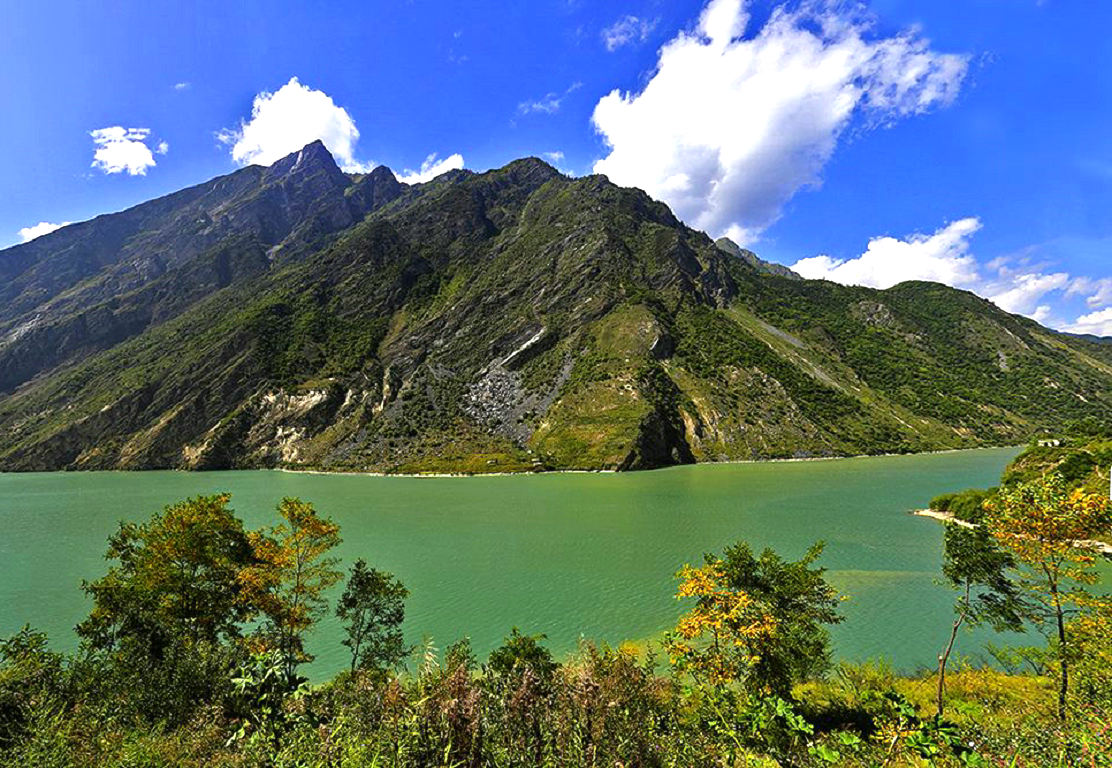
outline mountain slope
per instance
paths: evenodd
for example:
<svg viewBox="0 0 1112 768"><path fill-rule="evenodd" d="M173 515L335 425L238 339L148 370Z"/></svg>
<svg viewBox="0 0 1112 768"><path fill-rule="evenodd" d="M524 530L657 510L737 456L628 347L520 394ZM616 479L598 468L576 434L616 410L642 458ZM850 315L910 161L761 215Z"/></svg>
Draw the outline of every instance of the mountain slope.
<svg viewBox="0 0 1112 768"><path fill-rule="evenodd" d="M1082 417L1108 419L1112 408L1112 346L1055 333L971 295L934 284L907 283L884 292L809 281L683 226L664 205L596 176L570 180L535 158L486 173L453 172L421 186L400 185L384 167L362 178L343 175L321 147L311 146L268 169L247 168L222 179L238 223L213 236L184 225L220 185L215 182L106 218L80 239L96 259L79 260L66 284L48 267L73 251L73 227L0 254L0 268L24 286L2 317L8 329L0 354L0 469L286 466L380 471L508 471L538 468L636 469L695 461L872 453L1011 443ZM120 277L156 251L167 269L125 285ZM126 229L113 216L144 232L143 239L96 234Z"/></svg>
<svg viewBox="0 0 1112 768"><path fill-rule="evenodd" d="M105 349L183 311L201 296L318 248L333 233L349 228L368 212L401 194L401 186L386 168L354 181L342 173L319 141L268 168L254 166L128 210L67 227L2 253L0 264L0 393L8 392L29 379L60 364Z"/></svg>

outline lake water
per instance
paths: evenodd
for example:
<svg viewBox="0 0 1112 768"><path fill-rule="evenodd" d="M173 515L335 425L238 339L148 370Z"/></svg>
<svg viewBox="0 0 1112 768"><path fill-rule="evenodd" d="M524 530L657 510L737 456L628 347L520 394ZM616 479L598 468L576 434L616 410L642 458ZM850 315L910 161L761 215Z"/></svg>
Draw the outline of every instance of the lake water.
<svg viewBox="0 0 1112 768"><path fill-rule="evenodd" d="M48 632L55 647L68 650L76 645L72 628L90 609L78 586L104 573L106 540L119 520L142 520L166 504L188 496L229 491L236 512L252 527L275 523L274 506L282 496L300 496L340 523L344 542L338 552L346 568L358 557L398 575L411 590L405 630L413 643L430 636L439 649L466 634L483 656L515 625L530 633L544 632L558 655L574 649L580 637L611 642L651 639L673 623L682 608L674 598L676 569L740 539L796 559L818 538L828 543L821 561L832 583L850 598L844 603L845 623L833 629L835 656L851 660L883 657L905 670L931 665L947 633L953 596L940 585L941 524L907 514L941 492L994 485L1016 449L992 449L928 455L753 464L702 465L631 474L567 474L458 478L416 478L301 474L272 471L0 474L0 634L9 634L27 622ZM315 632L309 647L318 657L309 673L318 679L347 664L338 626L331 617ZM957 652L976 656L991 633L962 636Z"/></svg>

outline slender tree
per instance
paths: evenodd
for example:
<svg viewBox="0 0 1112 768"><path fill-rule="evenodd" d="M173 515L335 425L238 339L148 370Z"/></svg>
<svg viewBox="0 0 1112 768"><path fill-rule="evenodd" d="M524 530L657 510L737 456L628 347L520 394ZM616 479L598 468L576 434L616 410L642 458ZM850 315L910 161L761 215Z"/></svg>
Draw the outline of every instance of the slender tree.
<svg viewBox="0 0 1112 768"><path fill-rule="evenodd" d="M944 557L942 569L946 583L960 594L954 605L954 616L948 640L938 659L937 716L943 715L946 670L959 630L964 625L970 627L988 623L995 631L1021 631L1029 609L1010 573L1016 564L1013 555L1002 549L982 523L984 514L979 507L974 513L959 517L946 527L944 535Z"/></svg>
<svg viewBox="0 0 1112 768"><path fill-rule="evenodd" d="M1090 600L1082 586L1094 584L1097 578L1093 570L1096 559L1091 540L1107 532L1112 524L1108 497L1101 494L1087 493L1081 489L1070 490L1061 475L1056 472L1003 491L986 505L987 515L986 522L992 535L1025 566L1023 580L1042 607L1041 622L1049 625L1057 641L1056 650L1059 673L1058 715L1062 720L1066 717L1071 649L1067 618L1082 609Z"/></svg>
<svg viewBox="0 0 1112 768"><path fill-rule="evenodd" d="M342 573L334 568L339 560L327 554L341 542L338 526L329 519L320 516L311 504L296 498L284 498L277 507L283 522L268 532L253 532L249 537L259 564L243 576L250 587L251 596L268 618L268 627L272 642L281 656L288 680L294 681L297 666L314 658L304 650L304 636L327 609L323 593L342 578Z"/></svg>
<svg viewBox="0 0 1112 768"><path fill-rule="evenodd" d="M337 605L336 615L344 624L346 638L341 642L351 651L351 670L372 668L387 669L397 665L408 653L401 630L405 611L404 602L409 593L402 583L391 574L368 567L364 559L358 559L354 565L344 591Z"/></svg>

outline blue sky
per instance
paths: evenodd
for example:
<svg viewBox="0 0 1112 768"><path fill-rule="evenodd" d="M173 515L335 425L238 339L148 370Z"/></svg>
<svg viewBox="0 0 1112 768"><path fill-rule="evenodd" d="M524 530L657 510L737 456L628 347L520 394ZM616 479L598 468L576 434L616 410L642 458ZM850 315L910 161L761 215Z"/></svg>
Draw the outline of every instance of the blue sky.
<svg viewBox="0 0 1112 768"><path fill-rule="evenodd" d="M692 226L733 237L764 256L815 277L883 287L905 279L935 279L969 289L1057 328L1112 335L1112 41L1112 4L1058 0L874 1L866 7L822 2L616 2L411 2L320 3L9 3L0 30L0 141L10 152L0 169L0 245L13 244L57 224L124 208L253 162L267 162L318 135L350 170L384 164L414 180L458 164L480 171L528 154L541 155L572 175L599 171L666 201Z"/></svg>

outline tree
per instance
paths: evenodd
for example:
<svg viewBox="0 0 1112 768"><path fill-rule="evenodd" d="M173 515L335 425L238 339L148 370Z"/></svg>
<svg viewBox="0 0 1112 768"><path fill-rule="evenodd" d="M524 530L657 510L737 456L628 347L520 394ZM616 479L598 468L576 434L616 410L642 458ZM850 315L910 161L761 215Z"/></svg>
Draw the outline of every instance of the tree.
<svg viewBox="0 0 1112 768"><path fill-rule="evenodd" d="M721 561L708 557L708 563L696 569L687 564L676 574L681 582L676 595L677 599L695 598L695 606L679 620L675 629L667 638L666 645L676 666L716 686L743 677L747 669L758 657L760 647L769 642L775 629L775 620L746 592L728 587Z"/></svg>
<svg viewBox="0 0 1112 768"><path fill-rule="evenodd" d="M351 650L351 670L370 668L387 669L397 665L408 653L401 630L404 619L404 602L409 593L402 583L391 574L368 567L364 559L358 559L354 565L350 576L336 609L336 615L344 624L347 637L341 642Z"/></svg>
<svg viewBox="0 0 1112 768"><path fill-rule="evenodd" d="M339 527L329 519L320 517L311 504L288 496L279 503L278 511L284 522L267 532L253 531L249 537L258 565L242 574L253 603L257 603L268 619L268 629L274 646L282 658L288 681L294 682L297 666L314 658L304 650L304 637L325 611L326 603L323 593L342 578L342 572L334 570L338 560L326 554L340 543Z"/></svg>
<svg viewBox="0 0 1112 768"><path fill-rule="evenodd" d="M722 558L706 554L703 568L686 567L678 574L682 581L677 598L696 597L694 611L682 618L672 636L671 648L674 658L677 651L717 681L743 676L750 689L789 699L793 683L823 671L830 664L829 635L824 625L841 622L836 591L824 580L825 569L811 567L824 548L821 542L814 544L799 561L786 561L769 548L756 557L747 543L741 542L727 548Z"/></svg>
<svg viewBox="0 0 1112 768"><path fill-rule="evenodd" d="M488 670L499 678L511 678L527 670L539 680L544 687L549 682L558 667L549 650L540 643L547 638L544 634L525 635L515 626L499 648L492 651L488 659Z"/></svg>
<svg viewBox="0 0 1112 768"><path fill-rule="evenodd" d="M205 641L212 643L239 635L239 623L249 617L252 609L244 600L238 574L254 563L253 552L242 523L228 507L229 494L193 498L170 506L144 524L121 523L118 532L110 538L106 559L119 561L103 578L82 584L85 592L94 600L91 615L76 628L78 633L94 650L125 649L158 660L169 645L179 638L194 644Z"/></svg>
<svg viewBox="0 0 1112 768"><path fill-rule="evenodd" d="M1025 566L1023 580L1043 608L1040 623L1051 623L1057 642L1056 650L1059 672L1058 717L1065 719L1069 682L1069 660L1072 652L1067 625L1067 616L1080 610L1091 600L1081 586L1094 584L1097 578L1092 569L1096 559L1091 546L1091 539L1107 532L1112 521L1108 497L1080 490L1069 490L1063 477L1056 472L1003 491L986 505L988 527L993 536Z"/></svg>
<svg viewBox="0 0 1112 768"><path fill-rule="evenodd" d="M946 667L960 629L964 625L971 627L987 623L996 631L1021 631L1029 609L1010 573L1016 564L1012 554L1000 548L982 523L984 515L983 508L977 508L962 515L955 515L955 522L947 525L944 535L944 557L942 569L947 584L960 594L954 606L954 616L948 641L938 659L937 716L943 715Z"/></svg>
<svg viewBox="0 0 1112 768"><path fill-rule="evenodd" d="M233 663L242 624L257 611L243 589L240 574L255 565L254 554L242 523L228 507L228 493L190 499L169 506L143 524L123 523L109 541L107 559L116 561L105 576L82 586L94 602L90 616L76 627L99 680L115 679L114 687L135 710L153 718L185 718L198 701L210 699L221 684L223 670Z"/></svg>

